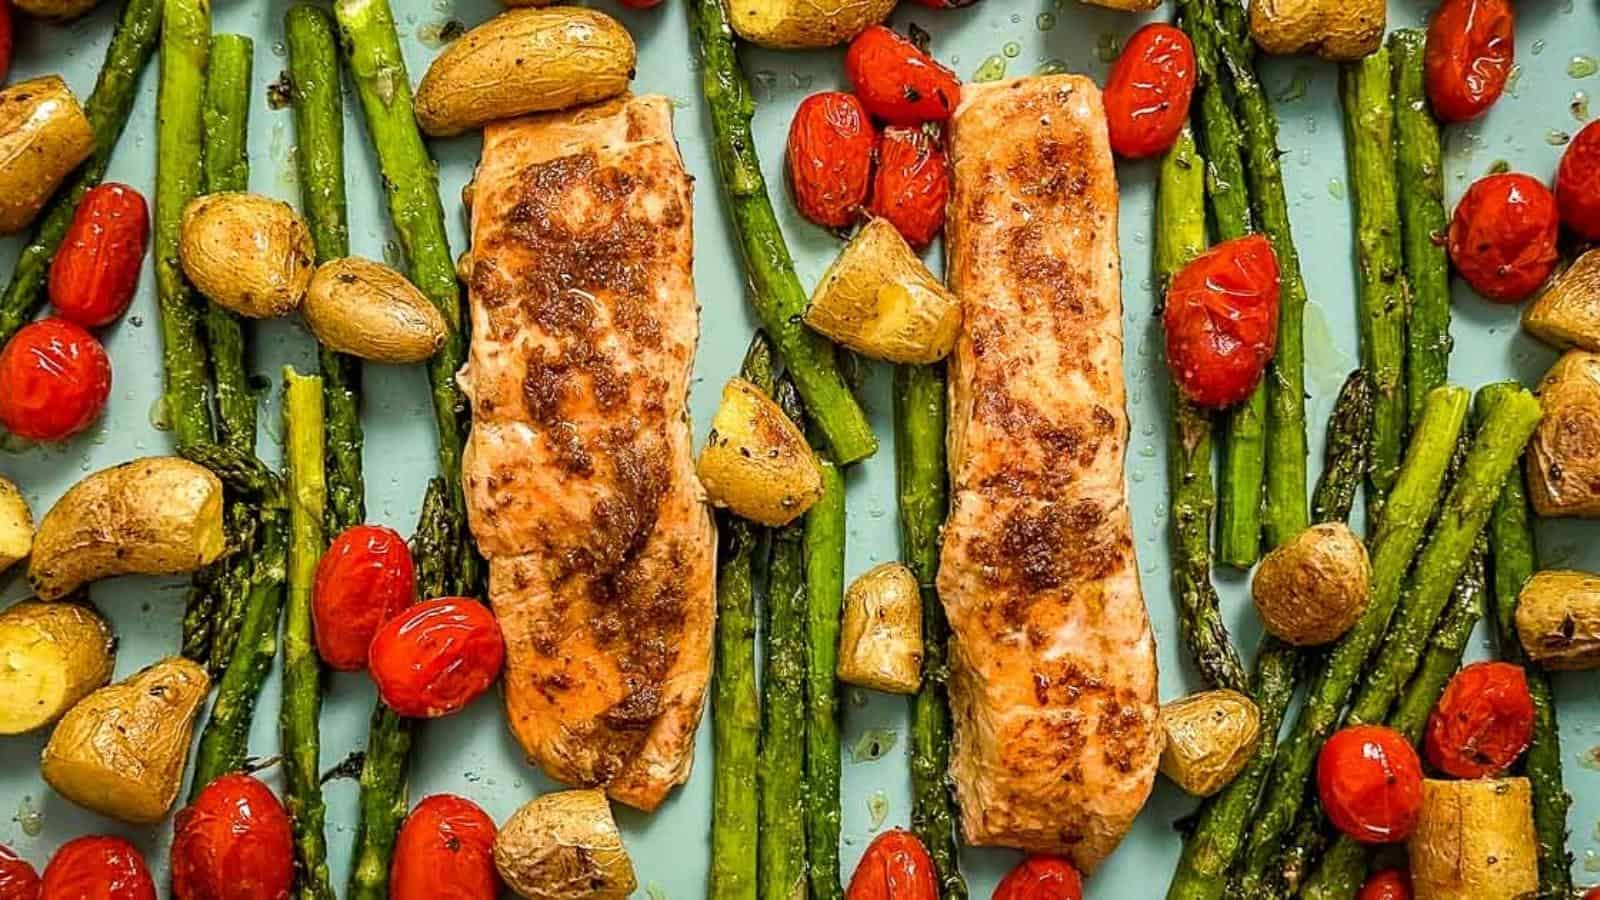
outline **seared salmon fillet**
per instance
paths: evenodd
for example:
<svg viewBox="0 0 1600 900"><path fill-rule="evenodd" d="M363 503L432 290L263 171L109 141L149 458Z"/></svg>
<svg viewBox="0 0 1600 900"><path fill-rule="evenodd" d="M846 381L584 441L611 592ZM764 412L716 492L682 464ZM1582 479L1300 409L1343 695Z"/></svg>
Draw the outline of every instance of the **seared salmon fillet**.
<svg viewBox="0 0 1600 900"><path fill-rule="evenodd" d="M714 608L714 531L693 464L686 400L698 334L698 308L692 280L691 183L674 140L669 99L650 95L486 126L482 154L471 190L471 354L459 377L474 410L463 475L472 532L490 565L489 593L506 641L505 697L510 727L528 755L552 777L577 786L602 786L618 801L649 811L687 777L710 670Z"/></svg>
<svg viewBox="0 0 1600 900"><path fill-rule="evenodd" d="M965 86L951 123L952 188L946 234L949 285L963 305L964 325L950 362L949 462L953 490L937 585L953 630L950 698L954 723L951 769L967 842L1064 854L1087 873L1113 851L1150 795L1161 747L1154 646L1137 574L1124 472L1127 439L1117 224L1118 192L1099 90L1084 77L1061 75Z"/></svg>

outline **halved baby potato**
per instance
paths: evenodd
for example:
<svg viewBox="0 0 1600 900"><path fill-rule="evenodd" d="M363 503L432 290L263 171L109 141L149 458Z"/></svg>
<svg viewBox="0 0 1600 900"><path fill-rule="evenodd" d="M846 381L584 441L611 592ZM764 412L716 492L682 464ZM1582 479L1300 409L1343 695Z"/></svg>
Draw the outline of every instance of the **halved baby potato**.
<svg viewBox="0 0 1600 900"><path fill-rule="evenodd" d="M30 555L34 536L34 524L30 508L17 485L0 476L0 573Z"/></svg>
<svg viewBox="0 0 1600 900"><path fill-rule="evenodd" d="M1600 247L1581 254L1528 308L1523 315L1523 326L1527 331L1546 343L1559 349L1577 348L1600 353Z"/></svg>
<svg viewBox="0 0 1600 900"><path fill-rule="evenodd" d="M751 382L735 377L726 384L706 443L697 462L697 474L711 501L747 519L769 526L781 526L798 517L820 498L823 488L821 474L814 454L801 431L772 399Z"/></svg>
<svg viewBox="0 0 1600 900"><path fill-rule="evenodd" d="M731 24L740 37L760 46L779 49L797 49L833 46L848 42L868 26L882 22L894 8L897 0L730 0L728 5Z"/></svg>
<svg viewBox="0 0 1600 900"><path fill-rule="evenodd" d="M114 644L109 626L92 608L80 603L25 600L0 612L0 734L20 734L48 725L92 691L106 684L112 673Z"/></svg>
<svg viewBox="0 0 1600 900"><path fill-rule="evenodd" d="M925 364L943 359L953 348L962 321L959 300L937 280L888 219L874 218L847 244L819 282L804 317L809 327L867 356L896 363Z"/></svg>

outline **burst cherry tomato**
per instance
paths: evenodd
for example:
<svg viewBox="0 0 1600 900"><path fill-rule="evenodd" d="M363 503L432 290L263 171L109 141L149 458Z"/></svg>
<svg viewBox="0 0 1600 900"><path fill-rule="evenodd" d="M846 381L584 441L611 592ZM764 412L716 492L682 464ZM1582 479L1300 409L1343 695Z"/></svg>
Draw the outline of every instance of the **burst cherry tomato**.
<svg viewBox="0 0 1600 900"><path fill-rule="evenodd" d="M0 843L0 900L38 900L40 893L40 879L33 866L21 858L8 846Z"/></svg>
<svg viewBox="0 0 1600 900"><path fill-rule="evenodd" d="M1430 765L1456 778L1473 779L1493 776L1507 769L1531 744L1535 711L1523 668L1505 662L1481 662L1466 666L1452 678L1431 714L1426 733L1425 750Z"/></svg>
<svg viewBox="0 0 1600 900"><path fill-rule="evenodd" d="M961 82L953 72L934 60L908 39L882 25L871 25L853 40L846 54L845 67L855 94L870 113L887 124L907 126L948 119L959 99Z"/></svg>
<svg viewBox="0 0 1600 900"><path fill-rule="evenodd" d="M1480 295L1497 302L1517 303L1535 292L1548 278L1557 264L1558 217L1555 198L1549 189L1533 177L1518 173L1504 173L1483 177L1471 185L1455 209L1448 234L1448 252L1454 267Z"/></svg>
<svg viewBox="0 0 1600 900"><path fill-rule="evenodd" d="M1363 884L1355 900L1411 900L1412 892L1409 874L1406 870L1390 868L1372 873Z"/></svg>
<svg viewBox="0 0 1600 900"><path fill-rule="evenodd" d="M1422 799L1421 761L1411 743L1391 728L1361 724L1339 730L1325 743L1318 758L1317 779L1319 796L1330 821L1344 834L1361 843L1376 844L1404 841L1418 822Z"/></svg>
<svg viewBox="0 0 1600 900"><path fill-rule="evenodd" d="M855 97L841 92L824 92L809 96L800 104L792 121L787 144L787 165L791 189L798 209L808 220L825 227L841 228L852 223L866 198L871 178L872 157L877 143L877 135L865 110Z"/></svg>
<svg viewBox="0 0 1600 900"><path fill-rule="evenodd" d="M414 601L416 589L415 565L405 540L393 530L381 526L361 525L344 530L332 543L318 564L313 593L313 616L318 650L325 663L336 670L353 671L366 668L369 647L379 627Z"/></svg>
<svg viewBox="0 0 1600 900"><path fill-rule="evenodd" d="M1555 193L1561 222L1579 236L1590 241L1600 240L1600 120L1587 125L1576 134L1565 150L1556 174Z"/></svg>
<svg viewBox="0 0 1600 900"><path fill-rule="evenodd" d="M111 366L103 346L82 327L60 318L48 318L22 327L0 353L0 425L18 436L39 441L58 441L84 430L102 414L111 389Z"/></svg>
<svg viewBox="0 0 1600 900"><path fill-rule="evenodd" d="M294 878L294 855L290 822L284 807L270 789L252 776L237 773L224 775L210 782L175 818L175 837L171 852L173 891L176 900L281 900L288 897Z"/></svg>
<svg viewBox="0 0 1600 900"><path fill-rule="evenodd" d="M500 896L500 881L493 859L493 846L496 834L496 824L478 805L457 796L441 794L428 797L419 803L406 818L396 841L390 881L390 900L493 900Z"/></svg>
<svg viewBox="0 0 1600 900"><path fill-rule="evenodd" d="M1030 855L1010 871L998 885L991 900L1083 900L1082 877L1070 862L1060 857L1041 855Z"/></svg>
<svg viewBox="0 0 1600 900"><path fill-rule="evenodd" d="M934 867L926 849L916 836L904 830L893 829L880 835L870 843L851 877L845 900L936 900L939 893Z"/></svg>
<svg viewBox="0 0 1600 900"><path fill-rule="evenodd" d="M1199 406L1226 407L1244 400L1258 383L1275 350L1279 300L1279 270L1269 240L1258 234L1223 242L1195 258L1175 276L1169 289L1164 311L1167 357L1173 376L1184 395Z"/></svg>
<svg viewBox="0 0 1600 900"><path fill-rule="evenodd" d="M1111 147L1120 156L1132 159L1144 158L1166 151L1175 142L1187 117L1195 81L1195 55L1189 38L1181 29L1162 23L1151 23L1135 32L1112 66L1103 96Z"/></svg>
<svg viewBox="0 0 1600 900"><path fill-rule="evenodd" d="M945 153L937 140L920 128L886 128L880 146L878 167L873 181L869 211L890 221L911 245L918 248L926 246L942 229L950 186Z"/></svg>
<svg viewBox="0 0 1600 900"><path fill-rule="evenodd" d="M369 668L381 698L395 712L410 718L433 718L456 712L486 690L498 676L504 659L504 643L495 618L485 606L468 598L453 597L430 600L410 607L381 626L370 645Z"/></svg>
<svg viewBox="0 0 1600 900"><path fill-rule="evenodd" d="M40 900L157 900L154 884L140 852L123 838L109 836L84 836L60 846L43 871Z"/></svg>
<svg viewBox="0 0 1600 900"><path fill-rule="evenodd" d="M48 286L51 300L60 316L88 328L105 326L120 317L134 297L148 237L148 211L144 198L130 186L104 182L86 193L51 265Z"/></svg>
<svg viewBox="0 0 1600 900"><path fill-rule="evenodd" d="M1514 14L1509 0L1442 0L1429 22L1424 60L1427 93L1435 114L1445 122L1465 121L1479 116L1502 95L1514 62Z"/></svg>

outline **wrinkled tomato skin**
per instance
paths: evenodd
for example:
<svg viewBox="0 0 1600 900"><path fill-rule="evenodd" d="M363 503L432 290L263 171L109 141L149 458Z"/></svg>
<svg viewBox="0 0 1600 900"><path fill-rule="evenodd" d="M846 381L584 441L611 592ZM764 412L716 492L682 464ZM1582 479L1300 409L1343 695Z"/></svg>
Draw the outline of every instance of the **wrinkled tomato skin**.
<svg viewBox="0 0 1600 900"><path fill-rule="evenodd" d="M991 900L1083 900L1082 876L1069 861L1057 856L1030 855L1010 871L998 885Z"/></svg>
<svg viewBox="0 0 1600 900"><path fill-rule="evenodd" d="M1429 22L1424 60L1426 90L1434 113L1444 122L1459 122L1472 119L1484 113L1503 93L1514 63L1514 13L1509 0L1442 0Z"/></svg>
<svg viewBox="0 0 1600 900"><path fill-rule="evenodd" d="M924 846L914 834L900 829L893 829L880 835L870 843L853 873L847 889L846 900L937 900L939 893L934 866Z"/></svg>
<svg viewBox="0 0 1600 900"><path fill-rule="evenodd" d="M1118 156L1130 159L1146 158L1167 151L1176 140L1187 118L1195 80L1195 56L1191 41L1182 30L1164 23L1151 23L1135 32L1112 66L1103 96L1111 147Z"/></svg>
<svg viewBox="0 0 1600 900"><path fill-rule="evenodd" d="M369 669L382 700L394 711L409 718L433 718L455 713L485 691L499 675L504 659L504 643L496 619L485 606L469 598L451 597L426 601L410 607L380 627L369 649Z"/></svg>
<svg viewBox="0 0 1600 900"><path fill-rule="evenodd" d="M87 191L50 266L48 293L58 315L90 329L111 324L124 313L135 294L148 239L149 217L145 199L128 185L107 182Z"/></svg>
<svg viewBox="0 0 1600 900"><path fill-rule="evenodd" d="M840 92L824 92L808 96L798 107L789 132L786 160L790 186L798 209L807 220L824 227L841 228L853 224L867 196L871 181L872 162L878 138L867 112L856 97Z"/></svg>
<svg viewBox="0 0 1600 900"><path fill-rule="evenodd" d="M379 627L415 601L416 579L414 560L404 539L390 528L360 524L344 531L334 540L318 564L313 591L313 624L319 654L328 666L345 672L366 669L368 649Z"/></svg>
<svg viewBox="0 0 1600 900"><path fill-rule="evenodd" d="M1195 258L1175 276L1169 289L1163 313L1168 363L1176 383L1188 400L1203 407L1220 408L1237 404L1251 393L1275 352L1280 288L1279 269L1269 240L1258 234L1223 242Z"/></svg>
<svg viewBox="0 0 1600 900"><path fill-rule="evenodd" d="M288 897L294 880L294 857L290 821L282 804L269 788L254 777L234 772L211 781L190 804L177 814L171 856L174 900L281 900Z"/></svg>
<svg viewBox="0 0 1600 900"><path fill-rule="evenodd" d="M1504 173L1487 176L1473 183L1455 208L1448 234L1448 252L1454 268L1481 296L1499 303L1517 303L1534 293L1550 276L1558 263L1558 216L1554 194L1535 178L1521 173Z"/></svg>
<svg viewBox="0 0 1600 900"><path fill-rule="evenodd" d="M846 54L845 65L854 93L873 116L890 125L909 126L948 120L959 99L960 81L953 72L933 59L908 39L883 25L871 25L853 40Z"/></svg>
<svg viewBox="0 0 1600 900"><path fill-rule="evenodd" d="M1362 886L1355 900L1412 900L1413 895L1408 870L1391 868L1378 871L1369 876Z"/></svg>
<svg viewBox="0 0 1600 900"><path fill-rule="evenodd" d="M112 379L110 361L102 345L82 327L60 318L48 318L24 326L0 352L0 425L18 436L38 441L59 441L82 431L100 417L109 396Z"/></svg>
<svg viewBox="0 0 1600 900"><path fill-rule="evenodd" d="M407 816L397 837L390 879L390 900L493 900L500 896L501 886L492 853L496 830L495 822L479 806L461 797L442 794L425 798Z"/></svg>
<svg viewBox="0 0 1600 900"><path fill-rule="evenodd" d="M125 839L109 836L85 836L70 841L57 850L43 871L40 900L157 900L154 882L139 851Z"/></svg>
<svg viewBox="0 0 1600 900"><path fill-rule="evenodd" d="M40 895L40 878L31 864L21 858L7 845L0 844L0 900L37 900Z"/></svg>
<svg viewBox="0 0 1600 900"><path fill-rule="evenodd" d="M937 140L921 128L885 128L880 147L878 167L873 181L869 210L873 215L888 219L912 247L920 249L928 245L943 228L950 184L945 152Z"/></svg>
<svg viewBox="0 0 1600 900"><path fill-rule="evenodd" d="M1575 234L1588 241L1600 241L1600 120L1587 125L1576 134L1565 150L1558 168L1555 183L1555 193L1560 221Z"/></svg>
<svg viewBox="0 0 1600 900"><path fill-rule="evenodd" d="M1394 730L1383 726L1361 725L1342 729L1329 738L1319 754L1317 770L1318 795L1329 818L1338 830L1360 843L1371 845L1404 841L1418 823L1422 800L1422 763L1411 743Z"/></svg>
<svg viewBox="0 0 1600 900"><path fill-rule="evenodd" d="M1535 711L1525 672L1520 666L1503 662L1480 662L1465 667L1451 679L1431 715L1426 730L1425 751L1430 765L1453 777L1467 779L1491 777L1507 770L1532 742Z"/></svg>

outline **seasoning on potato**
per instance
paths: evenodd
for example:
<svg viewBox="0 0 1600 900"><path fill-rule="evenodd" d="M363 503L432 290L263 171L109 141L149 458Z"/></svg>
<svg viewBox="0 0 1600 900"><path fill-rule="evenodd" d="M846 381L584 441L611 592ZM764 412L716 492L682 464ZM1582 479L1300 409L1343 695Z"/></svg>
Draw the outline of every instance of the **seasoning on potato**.
<svg viewBox="0 0 1600 900"><path fill-rule="evenodd" d="M52 723L90 692L104 685L112 675L114 644L110 627L91 607L80 603L27 600L10 606L0 614L0 734L21 734Z"/></svg>
<svg viewBox="0 0 1600 900"><path fill-rule="evenodd" d="M922 606L919 584L910 569L896 561L879 565L855 579L846 591L842 616L839 657L837 672L839 679L848 683L890 693L909 694L917 691L921 683L924 648L922 632Z"/></svg>
<svg viewBox="0 0 1600 900"><path fill-rule="evenodd" d="M1518 900L1536 895L1539 884L1530 781L1524 778L1451 781L1425 779L1420 820L1406 843L1415 900Z"/></svg>
<svg viewBox="0 0 1600 900"><path fill-rule="evenodd" d="M697 464L697 474L713 504L731 509L742 517L771 527L786 524L805 512L822 494L822 479L815 457L802 433L771 398L750 382L736 377L728 381Z"/></svg>
<svg viewBox="0 0 1600 900"><path fill-rule="evenodd" d="M847 244L819 282L804 317L807 325L832 339L870 357L899 363L924 364L942 360L953 348L961 322L960 302L935 278L888 219L874 218Z"/></svg>
<svg viewBox="0 0 1600 900"><path fill-rule="evenodd" d="M496 868L508 887L525 900L579 900L585 898L621 898L632 894L638 883L604 792L596 788L548 793L526 803L505 822L495 838L493 853Z"/></svg>
<svg viewBox="0 0 1600 900"><path fill-rule="evenodd" d="M1197 797L1211 796L1231 782L1248 763L1260 736L1260 711L1250 698L1236 691L1220 689L1197 693L1163 705L1159 714L1167 741L1160 760L1160 771L1186 792Z"/></svg>
<svg viewBox="0 0 1600 900"><path fill-rule="evenodd" d="M371 361L398 364L421 362L431 358L444 343L449 333L444 317L427 297L400 273L384 265L364 259L352 257L330 261L317 268L311 280L301 311L308 327L322 344L336 351Z"/></svg>
<svg viewBox="0 0 1600 900"><path fill-rule="evenodd" d="M1532 663L1549 670L1586 670L1600 668L1600 576L1573 570L1550 570L1538 572L1525 583L1519 595L1514 619L1520 643Z"/></svg>
<svg viewBox="0 0 1600 900"><path fill-rule="evenodd" d="M277 200L246 192L220 192L196 197L184 207L180 229L179 257L185 274L194 287L216 304L248 318L269 318L287 315L302 303L313 273L314 250L308 226L290 205Z"/></svg>
<svg viewBox="0 0 1600 900"><path fill-rule="evenodd" d="M1530 498L1537 514L1548 517L1600 518L1600 354L1575 349L1562 356L1541 381L1538 392L1544 415L1528 446L1528 477Z"/></svg>
<svg viewBox="0 0 1600 900"><path fill-rule="evenodd" d="M759 46L777 49L801 49L833 46L846 43L870 25L882 23L894 8L896 0L731 0L728 5L730 24L740 37Z"/></svg>
<svg viewBox="0 0 1600 900"><path fill-rule="evenodd" d="M85 112L64 81L59 76L49 75L17 83L0 91L0 158L6 162L0 169L0 234L11 235L29 226L64 179L93 152L96 136Z"/></svg>
<svg viewBox="0 0 1600 900"><path fill-rule="evenodd" d="M627 30L616 20L598 11L570 6L511 9L470 30L435 58L419 84L415 98L416 119L424 132L435 137L453 136L494 121L537 112L563 109L618 96L627 90L636 65L636 48Z"/></svg>
<svg viewBox="0 0 1600 900"><path fill-rule="evenodd" d="M1338 61L1357 60L1371 54L1378 48L1386 29L1386 5L1384 0L1358 0L1352 3L1339 0L1257 0L1249 4L1251 34L1258 47L1270 54L1313 53L1324 59Z"/></svg>
<svg viewBox="0 0 1600 900"><path fill-rule="evenodd" d="M1564 350L1574 348L1600 353L1600 247L1584 252L1564 271L1557 276L1537 299L1524 312L1522 324L1528 332L1551 346Z"/></svg>
<svg viewBox="0 0 1600 900"><path fill-rule="evenodd" d="M34 524L30 508L18 487L8 479L0 476L0 574L28 556L32 547L34 536Z"/></svg>
<svg viewBox="0 0 1600 900"><path fill-rule="evenodd" d="M1309 528L1265 556L1252 579L1252 597L1268 632L1295 646L1316 646L1337 640L1363 615L1369 600L1371 566L1364 543L1343 523L1324 523Z"/></svg>

